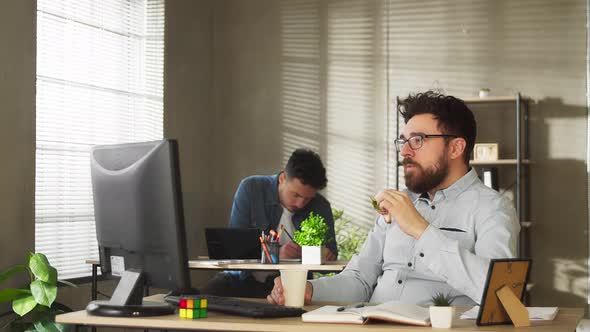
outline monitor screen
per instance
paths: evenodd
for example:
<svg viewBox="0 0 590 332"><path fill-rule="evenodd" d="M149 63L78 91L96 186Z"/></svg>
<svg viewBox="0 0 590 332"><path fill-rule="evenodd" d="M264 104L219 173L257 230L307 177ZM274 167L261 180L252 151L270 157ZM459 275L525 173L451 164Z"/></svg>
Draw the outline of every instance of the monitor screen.
<svg viewBox="0 0 590 332"><path fill-rule="evenodd" d="M124 316L133 315L167 314L169 310L158 311L152 307L142 312L143 285L172 290L188 289L190 285L183 213L177 143L173 139L151 142L96 146L91 150L91 170L97 238L102 272L122 277L120 282L111 299L108 303L96 301L87 308L91 314Z"/></svg>

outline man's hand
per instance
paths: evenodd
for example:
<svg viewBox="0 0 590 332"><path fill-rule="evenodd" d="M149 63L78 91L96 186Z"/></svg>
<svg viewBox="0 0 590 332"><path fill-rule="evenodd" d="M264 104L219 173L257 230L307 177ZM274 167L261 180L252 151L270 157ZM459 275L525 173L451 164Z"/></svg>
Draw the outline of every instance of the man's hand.
<svg viewBox="0 0 590 332"><path fill-rule="evenodd" d="M301 258L301 247L297 244L291 241L280 247L279 258L280 259L294 259Z"/></svg>
<svg viewBox="0 0 590 332"><path fill-rule="evenodd" d="M402 231L418 240L429 224L418 212L407 194L396 190L389 189L381 192L374 197L378 202L380 207L388 210L390 217L394 218Z"/></svg>
<svg viewBox="0 0 590 332"><path fill-rule="evenodd" d="M326 248L325 251L325 260L328 261L332 261L336 260L337 257L336 256L330 249Z"/></svg>
<svg viewBox="0 0 590 332"><path fill-rule="evenodd" d="M274 304L284 305L285 301L281 279L282 278L278 277L274 279L274 286L272 291L267 297L267 302ZM304 299L305 304L310 304L312 299L313 291L313 287L311 283L307 280L306 285Z"/></svg>

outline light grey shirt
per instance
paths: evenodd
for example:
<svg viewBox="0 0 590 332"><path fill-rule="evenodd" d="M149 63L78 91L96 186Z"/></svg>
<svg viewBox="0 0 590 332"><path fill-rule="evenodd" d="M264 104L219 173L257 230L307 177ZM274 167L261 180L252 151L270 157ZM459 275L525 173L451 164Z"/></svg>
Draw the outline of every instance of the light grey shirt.
<svg viewBox="0 0 590 332"><path fill-rule="evenodd" d="M313 281L313 301L346 301L353 302L368 301L378 303L395 300L405 303L428 304L435 293L440 292L456 296L454 305L472 305L480 302L487 274L490 258L513 258L516 254L517 239L520 227L512 202L486 186L478 179L476 171L472 169L450 187L437 192L431 202L426 195L420 195L407 191L417 210L430 224L418 240L404 233L394 220L388 225L382 216L378 217L359 254L353 257L343 272L333 277L321 278Z"/></svg>

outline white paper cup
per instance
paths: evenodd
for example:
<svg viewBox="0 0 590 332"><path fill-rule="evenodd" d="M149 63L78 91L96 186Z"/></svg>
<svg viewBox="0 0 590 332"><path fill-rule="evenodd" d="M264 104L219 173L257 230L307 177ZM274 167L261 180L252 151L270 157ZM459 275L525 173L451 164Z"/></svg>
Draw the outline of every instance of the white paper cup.
<svg viewBox="0 0 590 332"><path fill-rule="evenodd" d="M307 279L307 270L282 270L280 271L283 288L283 294L285 298L285 306L296 307L304 307L304 301L305 291Z"/></svg>

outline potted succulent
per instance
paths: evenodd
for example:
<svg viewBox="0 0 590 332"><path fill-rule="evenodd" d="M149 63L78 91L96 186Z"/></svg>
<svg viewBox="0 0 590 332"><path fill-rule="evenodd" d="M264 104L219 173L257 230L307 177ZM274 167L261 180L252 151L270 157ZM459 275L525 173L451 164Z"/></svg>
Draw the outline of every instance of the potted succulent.
<svg viewBox="0 0 590 332"><path fill-rule="evenodd" d="M432 305L429 309L431 325L435 328L449 328L452 326L452 322L454 314L454 307L451 305L454 299L455 298L449 295L450 294L436 293L431 299Z"/></svg>
<svg viewBox="0 0 590 332"><path fill-rule="evenodd" d="M324 246L328 241L327 236L329 228L322 216L310 212L310 215L301 223L300 230L295 232L294 237L294 241L302 247L302 264L324 264L325 250Z"/></svg>
<svg viewBox="0 0 590 332"><path fill-rule="evenodd" d="M489 97L490 93L491 90L488 88L481 87L479 91L479 96L480 98L484 98Z"/></svg>
<svg viewBox="0 0 590 332"><path fill-rule="evenodd" d="M57 284L57 270L51 266L45 255L38 253L28 253L25 265L18 265L0 273L0 284L18 274L26 272L30 279L29 283L17 288L5 288L0 290L0 302L12 302L12 311L0 314L0 330L21 331L67 331L67 326L55 322L55 315L73 310L55 301L58 289ZM76 287L75 285L65 281L59 282Z"/></svg>

